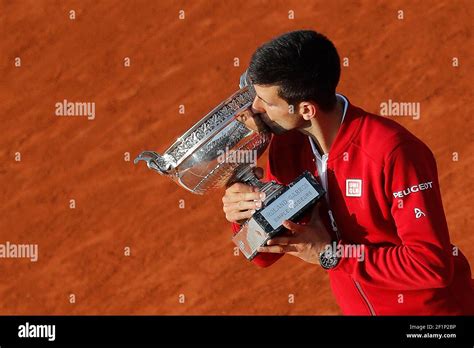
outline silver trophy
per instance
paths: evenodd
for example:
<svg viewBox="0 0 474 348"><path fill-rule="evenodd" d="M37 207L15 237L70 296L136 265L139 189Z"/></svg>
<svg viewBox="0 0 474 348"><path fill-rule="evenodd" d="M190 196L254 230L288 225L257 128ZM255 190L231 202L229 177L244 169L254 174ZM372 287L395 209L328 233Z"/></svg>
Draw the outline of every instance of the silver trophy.
<svg viewBox="0 0 474 348"><path fill-rule="evenodd" d="M305 172L288 186L278 184L274 181L262 182L255 175L253 171L256 161L264 152L271 140L271 131L260 118L252 112L251 106L256 94L254 89L247 79L247 71L240 77L240 89L216 107L181 136L161 155L153 151L145 151L139 154L134 161L135 165L140 160L144 160L149 168L169 177L179 185L196 194L204 194L211 189L225 187L237 182L242 182L259 188L266 196L261 208L256 211L251 218L243 223L240 230L232 239L247 259L252 260L257 253L256 249L284 229L281 223L285 220L295 220L325 194L324 190L310 172Z"/></svg>

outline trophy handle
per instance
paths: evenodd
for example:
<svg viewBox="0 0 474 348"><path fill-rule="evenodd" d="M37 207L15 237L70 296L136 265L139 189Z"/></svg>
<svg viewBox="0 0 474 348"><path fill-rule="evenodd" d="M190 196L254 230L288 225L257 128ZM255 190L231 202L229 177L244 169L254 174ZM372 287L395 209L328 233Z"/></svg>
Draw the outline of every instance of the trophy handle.
<svg viewBox="0 0 474 348"><path fill-rule="evenodd" d="M153 169L163 175L168 175L171 168L172 170L173 164L172 158L170 155L166 154L163 156L155 152L151 151L144 151L138 155L135 159L133 164L137 164L141 160L146 162L149 169Z"/></svg>
<svg viewBox="0 0 474 348"><path fill-rule="evenodd" d="M240 75L239 88L243 88L251 84L248 78L248 70L247 68L241 76Z"/></svg>

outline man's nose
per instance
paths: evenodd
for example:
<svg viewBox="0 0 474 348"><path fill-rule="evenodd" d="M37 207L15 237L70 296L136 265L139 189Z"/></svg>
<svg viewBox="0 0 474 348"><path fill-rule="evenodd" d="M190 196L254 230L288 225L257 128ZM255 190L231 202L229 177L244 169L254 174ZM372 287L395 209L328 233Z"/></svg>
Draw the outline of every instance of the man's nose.
<svg viewBox="0 0 474 348"><path fill-rule="evenodd" d="M262 113L266 111L262 108L262 107L258 98L259 97L255 97L254 101L253 102L251 108L252 106L252 112L255 113Z"/></svg>

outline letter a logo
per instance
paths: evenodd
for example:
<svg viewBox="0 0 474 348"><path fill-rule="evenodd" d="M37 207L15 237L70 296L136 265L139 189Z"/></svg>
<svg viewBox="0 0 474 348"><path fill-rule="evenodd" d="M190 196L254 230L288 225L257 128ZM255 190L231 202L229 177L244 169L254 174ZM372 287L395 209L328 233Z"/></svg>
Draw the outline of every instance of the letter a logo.
<svg viewBox="0 0 474 348"><path fill-rule="evenodd" d="M426 215L421 209L417 208L414 209L416 219L418 219L422 217L422 216L426 216Z"/></svg>

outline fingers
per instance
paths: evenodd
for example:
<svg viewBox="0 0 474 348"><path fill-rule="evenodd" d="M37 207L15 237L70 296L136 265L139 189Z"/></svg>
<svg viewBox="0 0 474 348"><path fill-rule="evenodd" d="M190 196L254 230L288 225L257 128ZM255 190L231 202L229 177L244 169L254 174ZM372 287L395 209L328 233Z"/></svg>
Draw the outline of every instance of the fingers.
<svg viewBox="0 0 474 348"><path fill-rule="evenodd" d="M238 193L227 193L223 196L222 201L224 204L237 203L241 201L263 201L265 197L265 193L255 192L240 192Z"/></svg>
<svg viewBox="0 0 474 348"><path fill-rule="evenodd" d="M308 223L304 225L298 224L288 220L283 221L283 226L289 230L294 234L296 233L300 233L304 231L308 228L308 226L316 226L321 222L320 213L319 215L320 202L318 202L312 209L310 219Z"/></svg>
<svg viewBox="0 0 474 348"><path fill-rule="evenodd" d="M234 183L234 184L227 188L226 190L226 194L229 193L239 193L239 192L243 193L248 192L256 192L256 188L252 186L241 183Z"/></svg>
<svg viewBox="0 0 474 348"><path fill-rule="evenodd" d="M290 220L287 220L283 221L283 226L286 228L293 234L302 232L305 228L305 226L290 221Z"/></svg>
<svg viewBox="0 0 474 348"><path fill-rule="evenodd" d="M285 245L294 244L295 242L295 238L293 237L276 237L267 241L267 245Z"/></svg>
<svg viewBox="0 0 474 348"><path fill-rule="evenodd" d="M225 203L223 208L226 218L229 222L236 222L250 218L254 214L256 210L261 208L263 202L259 201L240 201L236 203Z"/></svg>
<svg viewBox="0 0 474 348"><path fill-rule="evenodd" d="M259 252L276 253L280 253L297 252L298 250L295 245L278 245L274 246L263 246L258 248L257 251Z"/></svg>
<svg viewBox="0 0 474 348"><path fill-rule="evenodd" d="M225 194L222 199L223 204L234 203L241 201L245 201L262 200L265 198L265 194L262 192L257 192L258 188L254 188L253 186L247 185L240 183L236 183L227 189Z"/></svg>
<svg viewBox="0 0 474 348"><path fill-rule="evenodd" d="M227 212L236 211L252 210L260 209L262 206L262 202L259 200L253 201L242 201L244 200L234 203L224 203L223 209L227 214Z"/></svg>
<svg viewBox="0 0 474 348"><path fill-rule="evenodd" d="M245 220L251 218L252 216L255 212L255 210L246 210L248 211L239 212L235 211L227 213L226 214L226 219L230 222L237 222L241 220Z"/></svg>
<svg viewBox="0 0 474 348"><path fill-rule="evenodd" d="M258 188L241 183L236 183L228 187L222 199L223 205L223 210L226 216L226 219L230 222L238 222L252 217L256 210L262 207L265 197L265 193L258 191Z"/></svg>
<svg viewBox="0 0 474 348"><path fill-rule="evenodd" d="M293 237L294 235L295 234L291 231L290 231L285 228L286 229L282 229L284 230L278 234L278 237ZM272 238L275 239L277 238Z"/></svg>

